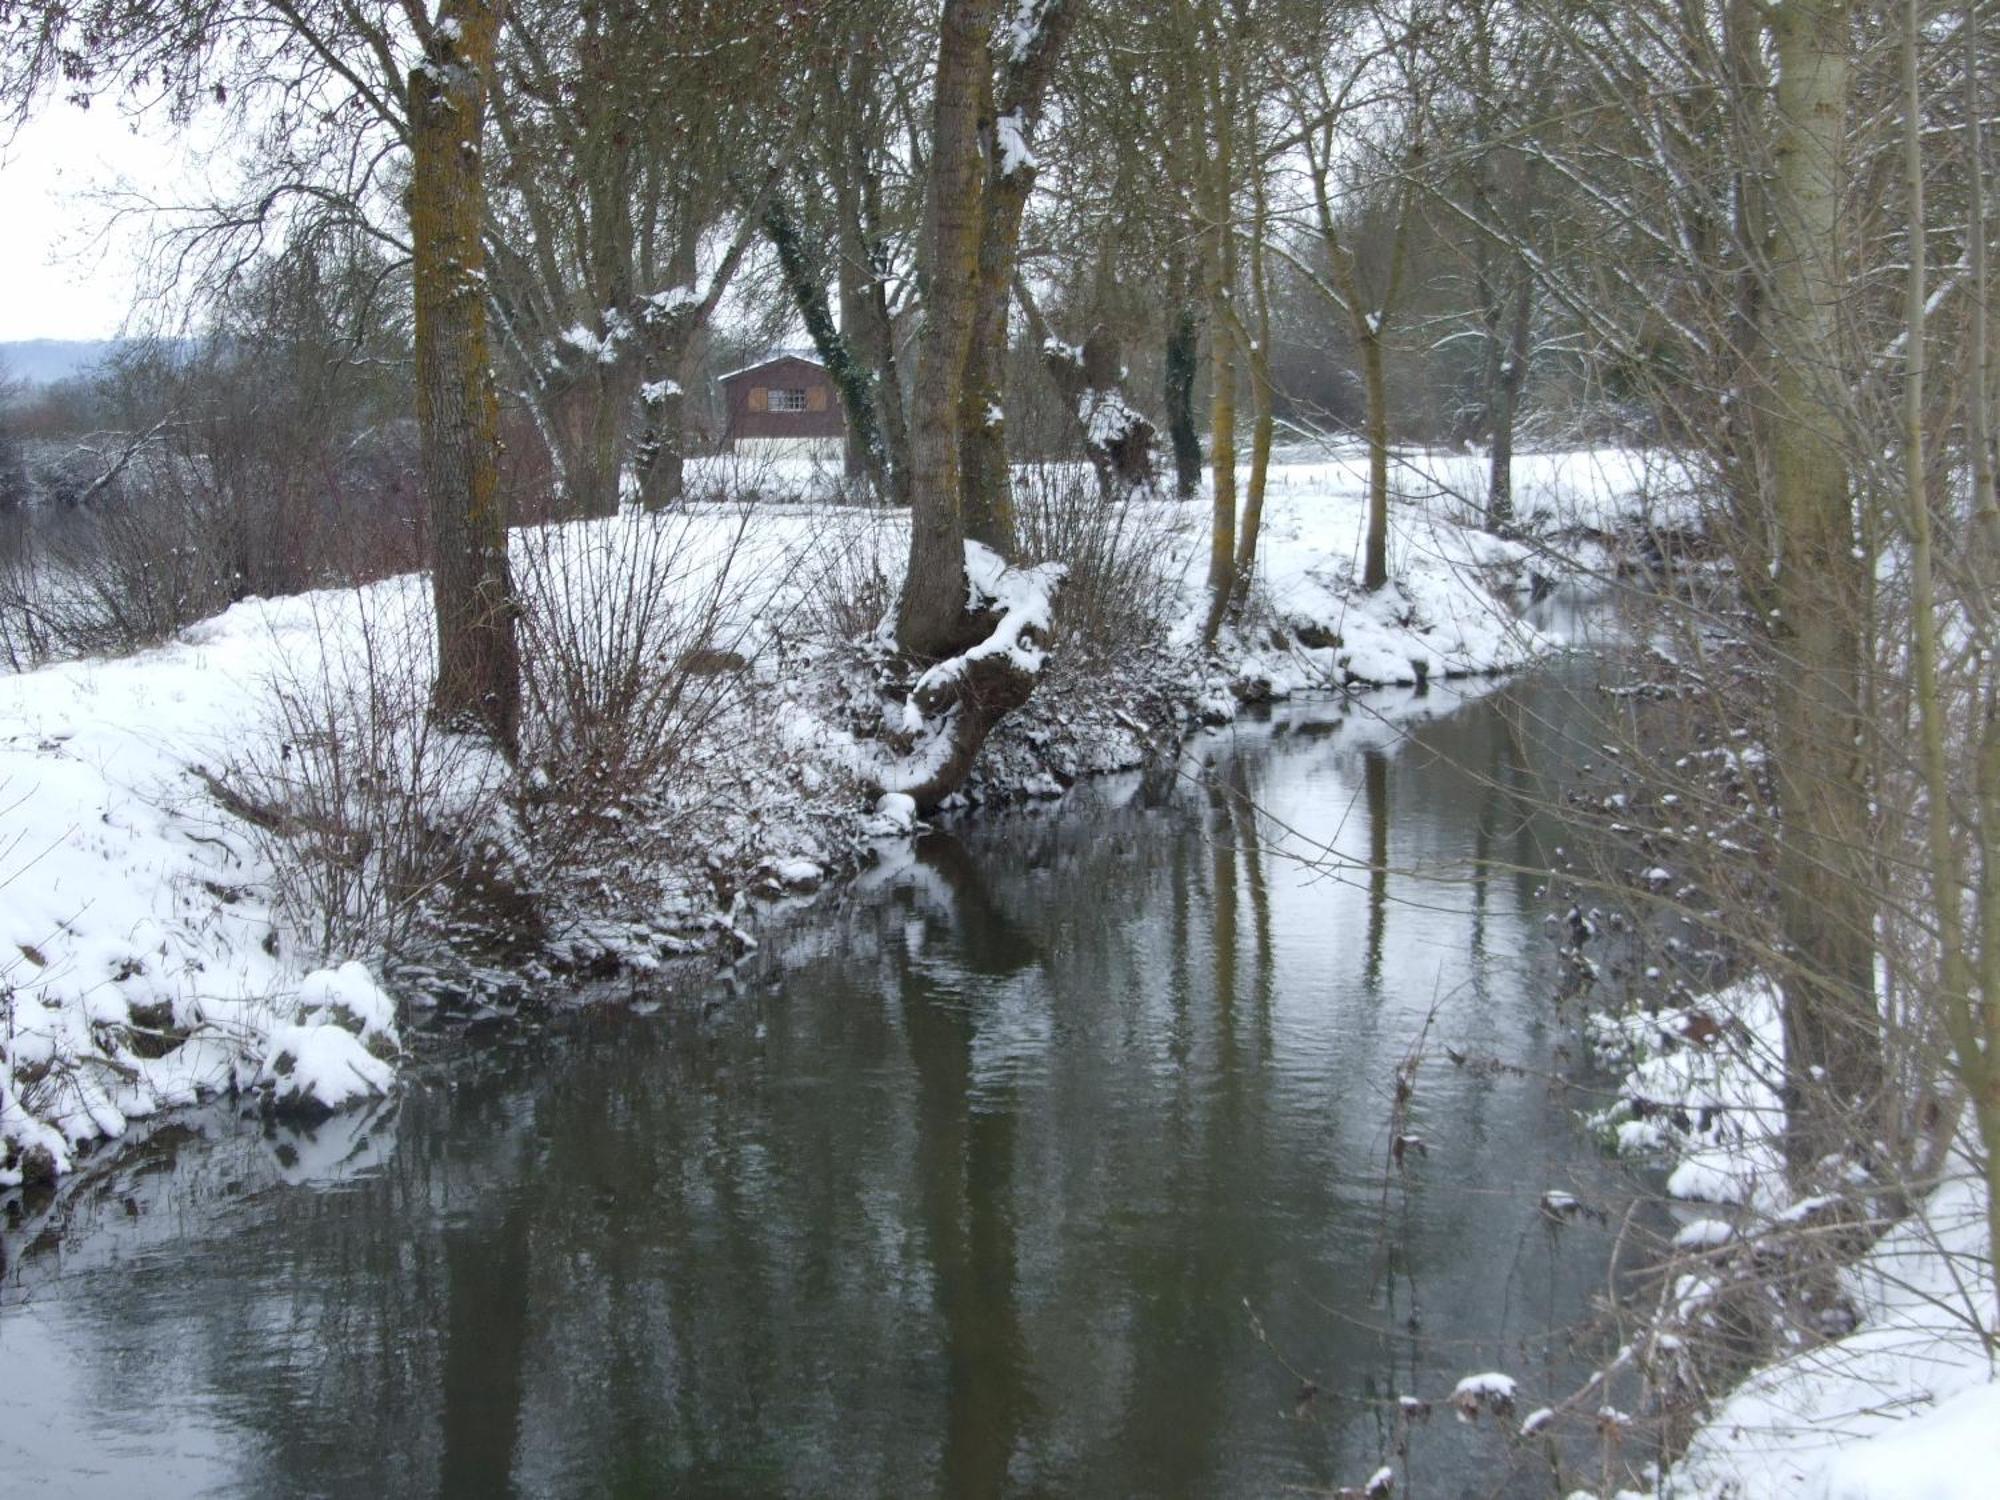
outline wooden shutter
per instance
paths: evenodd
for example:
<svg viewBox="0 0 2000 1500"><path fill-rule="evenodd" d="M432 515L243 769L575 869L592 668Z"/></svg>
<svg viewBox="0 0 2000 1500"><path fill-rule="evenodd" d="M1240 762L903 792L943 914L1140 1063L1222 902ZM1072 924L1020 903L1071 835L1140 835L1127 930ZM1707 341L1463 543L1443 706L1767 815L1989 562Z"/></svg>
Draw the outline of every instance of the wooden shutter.
<svg viewBox="0 0 2000 1500"><path fill-rule="evenodd" d="M824 413L828 408L828 391L824 384L814 384L807 389L807 411L814 413Z"/></svg>
<svg viewBox="0 0 2000 1500"><path fill-rule="evenodd" d="M764 412L767 408L767 393L765 388L759 387L753 387L748 391L747 404L747 409L752 412Z"/></svg>

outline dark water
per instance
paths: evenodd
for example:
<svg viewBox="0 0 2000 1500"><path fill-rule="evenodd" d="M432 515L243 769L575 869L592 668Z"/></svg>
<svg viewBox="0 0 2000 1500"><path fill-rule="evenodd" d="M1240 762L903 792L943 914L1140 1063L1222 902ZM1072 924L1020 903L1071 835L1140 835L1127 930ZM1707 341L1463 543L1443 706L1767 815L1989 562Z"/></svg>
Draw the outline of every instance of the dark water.
<svg viewBox="0 0 2000 1500"><path fill-rule="evenodd" d="M1560 1333L1602 1288L1611 1232L1589 1222L1554 1230L1536 1205L1550 1187L1607 1202L1611 1178L1575 1130L1558 1073L1553 950L1530 874L1486 873L1481 860L1536 866L1552 831L1513 799L1537 720L1569 715L1567 678L1553 671L1457 707L1450 691L1294 708L1202 743L1179 777L1081 788L1062 806L935 835L790 927L732 989L642 1013L616 1007L428 1062L395 1104L298 1138L211 1110L166 1128L147 1153L13 1232L0 1321L0 1492L61 1495L1276 1495L1353 1485L1393 1460L1406 1496L1531 1492L1490 1428L1453 1423L1441 1403L1460 1374L1498 1368L1520 1379L1523 1410L1566 1390L1577 1369ZM1396 1459L1396 1395L1441 1402ZM1398 1064L1428 1042L1404 1119L1396 1116ZM1389 1160L1397 1133L1421 1137L1398 1173Z"/></svg>

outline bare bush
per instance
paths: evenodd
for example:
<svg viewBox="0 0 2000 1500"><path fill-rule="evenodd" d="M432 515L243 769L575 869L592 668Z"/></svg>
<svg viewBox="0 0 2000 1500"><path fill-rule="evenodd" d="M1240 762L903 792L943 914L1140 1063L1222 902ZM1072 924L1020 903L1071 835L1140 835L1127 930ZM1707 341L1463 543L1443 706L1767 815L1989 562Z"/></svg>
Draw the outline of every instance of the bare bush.
<svg viewBox="0 0 2000 1500"><path fill-rule="evenodd" d="M854 520L838 519L816 529L811 544L801 557L802 623L809 634L823 641L854 641L872 636L894 607L897 587L896 571L901 565L904 540L900 530L891 530L867 517Z"/></svg>
<svg viewBox="0 0 2000 1500"><path fill-rule="evenodd" d="M1139 497L1106 502L1090 469L1082 464L1023 465L1015 470L1014 487L1022 555L1064 564L1068 571L1056 610L1056 647L1059 655L1075 655L1087 665L1104 663L1163 638L1179 606L1176 549L1188 520L1172 505Z"/></svg>
<svg viewBox="0 0 2000 1500"><path fill-rule="evenodd" d="M560 877L564 871L650 868L659 852L672 848L691 809L686 774L723 714L738 702L753 655L783 622L758 617L750 606L782 595L787 556L767 554L750 539L751 511L702 509L651 513L629 510L612 519L547 527L521 535L516 552L525 668L522 754L528 782L523 804L539 873Z"/></svg>
<svg viewBox="0 0 2000 1500"><path fill-rule="evenodd" d="M320 958L405 954L428 924L448 912L460 891L492 886L505 857L502 840L509 769L483 740L450 732L428 712L432 646L425 583L413 577L395 584L313 596L273 617L273 628L300 638L277 653L266 731L206 780L221 804L258 831L274 873L274 904L294 936Z"/></svg>

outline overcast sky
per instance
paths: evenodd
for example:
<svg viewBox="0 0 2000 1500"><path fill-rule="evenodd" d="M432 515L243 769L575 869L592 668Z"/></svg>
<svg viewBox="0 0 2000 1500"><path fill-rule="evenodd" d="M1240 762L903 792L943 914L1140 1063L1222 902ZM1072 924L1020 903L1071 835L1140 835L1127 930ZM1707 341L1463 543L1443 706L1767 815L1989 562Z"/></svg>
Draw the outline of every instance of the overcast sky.
<svg viewBox="0 0 2000 1500"><path fill-rule="evenodd" d="M106 209L88 200L88 193L128 184L149 189L184 181L191 172L187 157L161 125L136 134L131 121L107 101L86 111L64 102L50 102L0 153L0 341L40 338L97 339L116 335L127 316L133 299L133 263L142 239L136 225L105 236Z"/></svg>

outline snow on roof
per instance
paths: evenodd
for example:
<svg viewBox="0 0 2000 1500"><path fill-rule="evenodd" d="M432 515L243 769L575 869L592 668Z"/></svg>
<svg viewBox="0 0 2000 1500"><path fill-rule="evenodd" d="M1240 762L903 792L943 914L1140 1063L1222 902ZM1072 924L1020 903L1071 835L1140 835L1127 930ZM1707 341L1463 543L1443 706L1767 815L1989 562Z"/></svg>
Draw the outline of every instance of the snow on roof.
<svg viewBox="0 0 2000 1500"><path fill-rule="evenodd" d="M815 354L789 350L781 350L768 355L757 361L716 376L717 381L727 381L781 362L794 361L806 363L823 370L827 367Z"/></svg>

